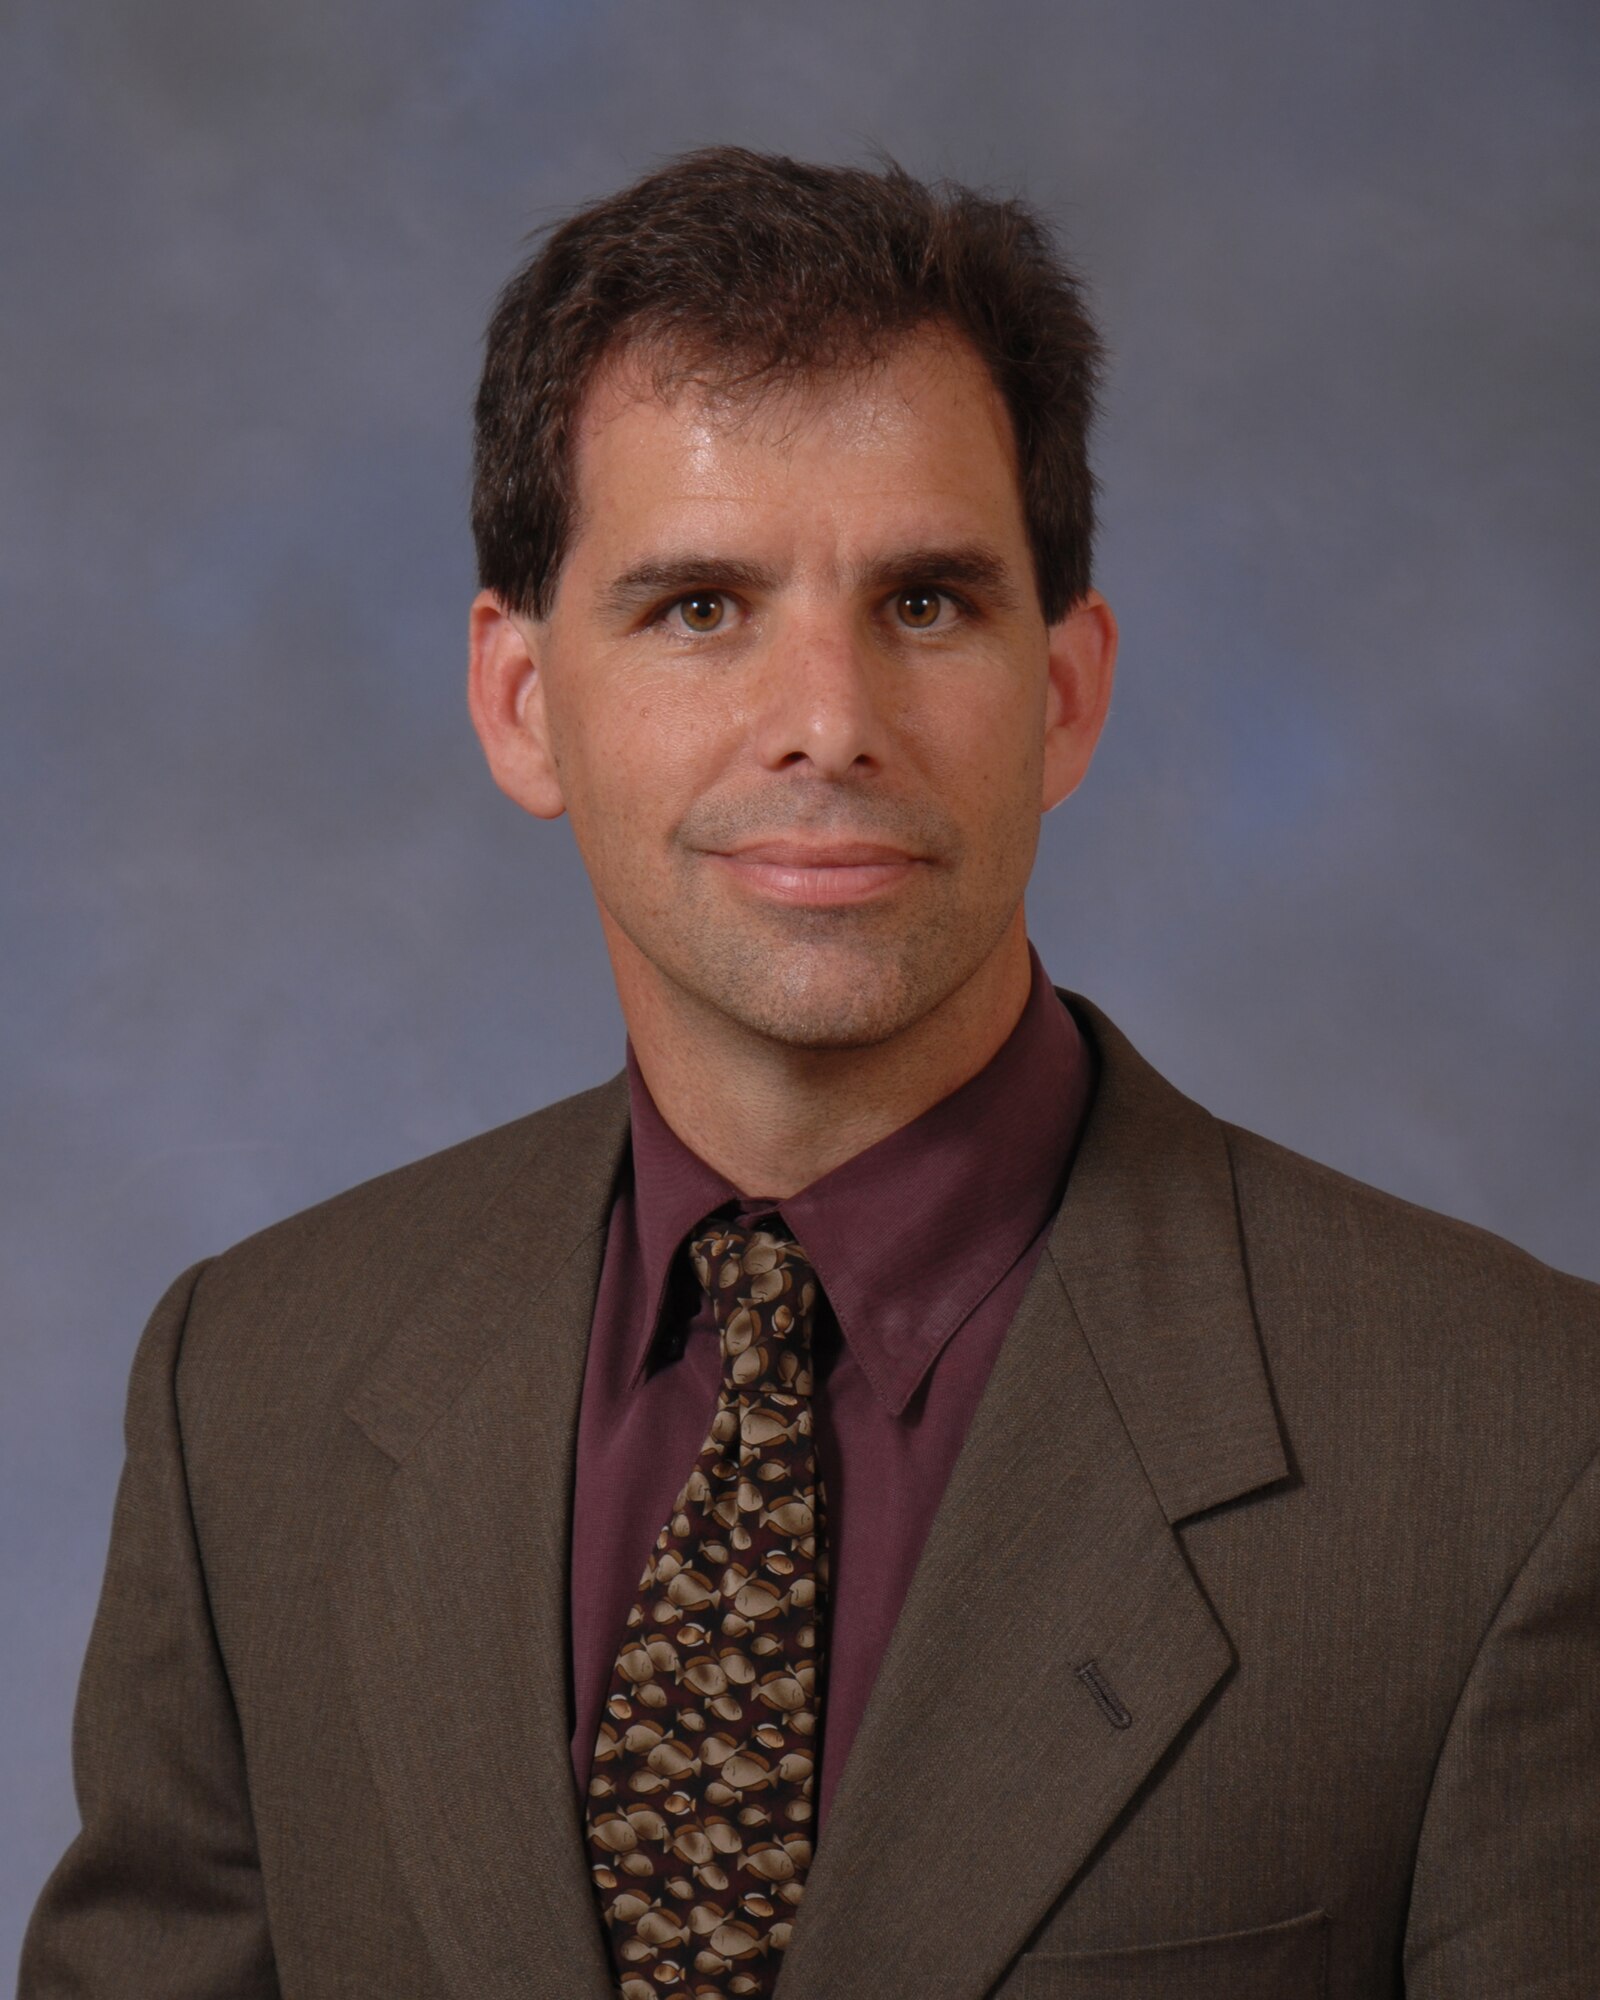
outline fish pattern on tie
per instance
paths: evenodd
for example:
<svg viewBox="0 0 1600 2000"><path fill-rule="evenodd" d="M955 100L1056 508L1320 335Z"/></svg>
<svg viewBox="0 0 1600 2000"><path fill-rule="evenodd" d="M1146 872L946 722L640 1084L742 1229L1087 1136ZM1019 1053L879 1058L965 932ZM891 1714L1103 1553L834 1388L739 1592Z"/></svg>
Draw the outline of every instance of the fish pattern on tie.
<svg viewBox="0 0 1600 2000"><path fill-rule="evenodd" d="M629 1615L603 1711L585 1813L592 1871L622 2000L716 2000L771 1995L791 1936L813 1850L814 1782L821 1741L827 1560L823 1493L813 1439L811 1342L820 1288L814 1270L776 1213L752 1227L716 1221L695 1237L689 1251L718 1325L724 1370L710 1432L658 1536Z"/></svg>

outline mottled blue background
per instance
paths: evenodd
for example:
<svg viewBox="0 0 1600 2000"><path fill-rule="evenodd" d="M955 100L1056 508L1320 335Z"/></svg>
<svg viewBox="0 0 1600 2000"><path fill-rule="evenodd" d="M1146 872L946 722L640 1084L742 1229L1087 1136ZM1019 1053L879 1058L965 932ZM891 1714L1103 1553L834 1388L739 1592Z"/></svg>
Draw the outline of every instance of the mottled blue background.
<svg viewBox="0 0 1600 2000"><path fill-rule="evenodd" d="M1237 0L777 5L777 0L340 0L11 0L0 24L0 572L4 601L0 812L3 1320L0 1966L75 1818L68 1782L69 1705L103 1564L128 1361L151 1303L186 1263L345 1185L611 1074L623 1039L593 910L568 832L521 818L482 771L463 696L468 414L485 311L531 226L687 146L719 138L843 160L880 141L910 167L1031 193L1088 269L1116 360L1098 458L1107 490L1101 582L1123 621L1122 673L1105 748L1083 792L1048 821L1029 912L1048 969L1100 1001L1170 1077L1215 1109L1383 1186L1497 1229L1551 1261L1600 1276L1597 909L1600 32L1590 0L1286 7Z"/></svg>

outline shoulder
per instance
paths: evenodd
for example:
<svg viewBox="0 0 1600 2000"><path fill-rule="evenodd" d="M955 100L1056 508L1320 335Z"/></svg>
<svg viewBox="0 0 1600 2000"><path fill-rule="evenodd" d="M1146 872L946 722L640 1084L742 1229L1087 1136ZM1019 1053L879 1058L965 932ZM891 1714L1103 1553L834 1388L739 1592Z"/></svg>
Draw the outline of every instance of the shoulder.
<svg viewBox="0 0 1600 2000"><path fill-rule="evenodd" d="M1325 1422L1362 1436L1370 1424L1431 1453L1448 1453L1498 1478L1561 1486L1600 1445L1600 1285L1551 1267L1494 1233L1405 1201L1239 1127L1222 1123L1233 1171L1248 1281L1268 1362L1313 1433Z"/></svg>
<svg viewBox="0 0 1600 2000"><path fill-rule="evenodd" d="M1292 1256L1303 1269L1320 1268L1344 1284L1372 1288L1417 1308L1430 1301L1460 1303L1463 1297L1505 1305L1548 1302L1600 1331L1600 1284L1550 1267L1502 1236L1381 1190L1253 1132L1219 1120L1226 1138L1247 1239L1270 1239L1279 1255Z"/></svg>
<svg viewBox="0 0 1600 2000"><path fill-rule="evenodd" d="M285 1357L316 1372L323 1358L353 1365L381 1341L398 1318L461 1255L490 1217L513 1196L527 1203L531 1213L557 1221L574 1202L605 1212L617 1156L627 1128L626 1087L620 1076L370 1179L306 1208L228 1247L203 1265L190 1302L184 1361L191 1380L219 1366L249 1374L252 1360L280 1371Z"/></svg>
<svg viewBox="0 0 1600 2000"><path fill-rule="evenodd" d="M216 1259L213 1268L241 1279L295 1274L323 1276L361 1269L373 1253L407 1266L448 1252L503 1189L532 1168L554 1168L557 1177L571 1156L592 1146L597 1128L613 1124L624 1099L615 1078L365 1181L294 1214L237 1243Z"/></svg>

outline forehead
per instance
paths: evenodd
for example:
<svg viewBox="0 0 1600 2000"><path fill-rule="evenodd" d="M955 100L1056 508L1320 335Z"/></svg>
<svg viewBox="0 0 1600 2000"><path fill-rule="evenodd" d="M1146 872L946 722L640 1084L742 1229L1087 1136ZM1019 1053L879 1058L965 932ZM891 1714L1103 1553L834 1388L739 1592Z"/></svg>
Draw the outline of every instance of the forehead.
<svg viewBox="0 0 1600 2000"><path fill-rule="evenodd" d="M906 336L879 359L792 380L730 390L714 377L665 380L653 354L627 349L602 364L580 410L575 436L576 531L609 540L627 525L644 529L651 518L709 514L753 524L756 516L839 514L866 504L899 516L941 513L951 532L983 524L1023 532L1017 457L1009 413L984 364L970 344L949 329L930 325ZM920 518L904 524L925 530L934 524Z"/></svg>

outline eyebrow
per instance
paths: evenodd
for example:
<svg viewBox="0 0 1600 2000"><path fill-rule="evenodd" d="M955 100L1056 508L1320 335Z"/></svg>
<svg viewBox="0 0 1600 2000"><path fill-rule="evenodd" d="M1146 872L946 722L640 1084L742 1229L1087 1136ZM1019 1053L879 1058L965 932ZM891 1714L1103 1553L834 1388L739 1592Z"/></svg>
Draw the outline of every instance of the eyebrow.
<svg viewBox="0 0 1600 2000"><path fill-rule="evenodd" d="M711 553L682 552L634 564L604 585L599 596L600 610L609 617L624 619L660 599L697 590L723 589L756 593L776 591L782 583L782 573L765 564ZM984 543L914 547L886 554L856 567L849 577L854 586L887 590L916 584L949 585L964 588L1001 610L1016 610L1022 601L1005 560Z"/></svg>
<svg viewBox="0 0 1600 2000"><path fill-rule="evenodd" d="M743 559L704 554L681 553L635 564L603 586L599 600L602 611L611 616L623 618L657 600L702 589L719 588L757 592L776 589L780 576L770 567Z"/></svg>

